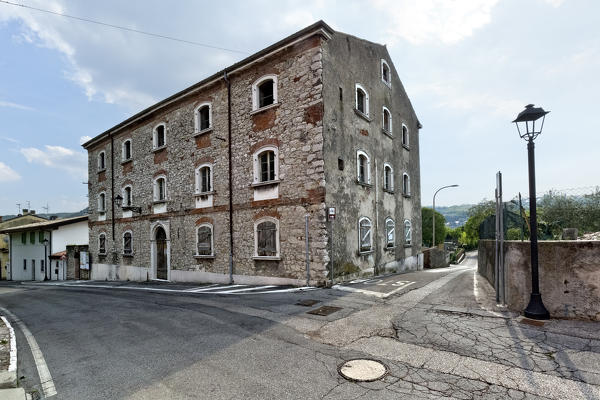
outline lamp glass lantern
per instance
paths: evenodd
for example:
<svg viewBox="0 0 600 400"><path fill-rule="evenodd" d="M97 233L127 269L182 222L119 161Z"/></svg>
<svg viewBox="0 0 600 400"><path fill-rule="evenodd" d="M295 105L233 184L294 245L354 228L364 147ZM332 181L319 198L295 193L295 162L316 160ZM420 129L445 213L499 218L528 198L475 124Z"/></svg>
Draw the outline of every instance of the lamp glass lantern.
<svg viewBox="0 0 600 400"><path fill-rule="evenodd" d="M532 104L528 104L523 111L519 113L517 117L513 122L516 126L520 137L527 140L534 140L542 131L544 125L545 117L549 112L540 107L536 107ZM541 117L541 121L538 121ZM535 126L537 121L537 127Z"/></svg>
<svg viewBox="0 0 600 400"><path fill-rule="evenodd" d="M120 208L122 204L123 200L123 198L120 194L116 196L114 200L116 205Z"/></svg>

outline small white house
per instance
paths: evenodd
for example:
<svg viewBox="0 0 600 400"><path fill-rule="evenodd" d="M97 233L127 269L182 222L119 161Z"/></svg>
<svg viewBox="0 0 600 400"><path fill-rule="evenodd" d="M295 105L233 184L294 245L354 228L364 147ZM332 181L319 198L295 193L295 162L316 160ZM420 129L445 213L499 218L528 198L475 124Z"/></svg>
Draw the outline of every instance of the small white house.
<svg viewBox="0 0 600 400"><path fill-rule="evenodd" d="M89 236L88 215L62 219L58 219L3 229L0 233L9 234L10 258L8 272L8 280L33 280L37 281L50 280L62 280L66 278L66 263L62 257L56 257L64 255L68 245L87 245ZM54 265L50 264L53 254Z"/></svg>

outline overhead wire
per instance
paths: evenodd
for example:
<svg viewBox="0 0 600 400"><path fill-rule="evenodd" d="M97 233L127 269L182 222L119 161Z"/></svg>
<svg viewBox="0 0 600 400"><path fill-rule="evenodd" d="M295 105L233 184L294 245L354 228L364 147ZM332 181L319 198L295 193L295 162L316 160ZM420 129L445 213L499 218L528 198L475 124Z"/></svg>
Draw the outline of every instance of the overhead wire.
<svg viewBox="0 0 600 400"><path fill-rule="evenodd" d="M11 2L6 0L0 0L0 3L24 8L72 19L104 26L136 33L159 38L198 46L218 50L242 54L249 54L246 52L207 44L174 37L150 32L140 30L121 26L104 22L62 13L40 8L18 3Z"/></svg>

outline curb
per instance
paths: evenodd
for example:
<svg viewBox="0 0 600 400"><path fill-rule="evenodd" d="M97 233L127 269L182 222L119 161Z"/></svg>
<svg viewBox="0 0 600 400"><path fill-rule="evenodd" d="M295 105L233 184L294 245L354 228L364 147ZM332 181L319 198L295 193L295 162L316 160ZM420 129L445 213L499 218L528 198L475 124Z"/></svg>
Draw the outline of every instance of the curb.
<svg viewBox="0 0 600 400"><path fill-rule="evenodd" d="M13 328L9 322L4 316L0 316L0 318L6 326L8 328L10 340L10 356L9 367L7 371L0 371L0 388L17 388L17 350L15 333Z"/></svg>

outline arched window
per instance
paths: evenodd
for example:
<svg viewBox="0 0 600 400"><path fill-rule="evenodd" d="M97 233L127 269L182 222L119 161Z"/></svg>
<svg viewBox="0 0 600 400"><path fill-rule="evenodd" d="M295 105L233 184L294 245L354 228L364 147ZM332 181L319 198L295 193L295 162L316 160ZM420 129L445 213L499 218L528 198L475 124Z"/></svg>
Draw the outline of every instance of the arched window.
<svg viewBox="0 0 600 400"><path fill-rule="evenodd" d="M357 83L355 91L356 92L355 107L357 111L368 117L369 115L369 97L368 93L365 88L361 85Z"/></svg>
<svg viewBox="0 0 600 400"><path fill-rule="evenodd" d="M363 151L358 150L357 153L357 179L358 183L365 184L371 184L370 171L370 159L368 155Z"/></svg>
<svg viewBox="0 0 600 400"><path fill-rule="evenodd" d="M387 218L385 222L386 236L386 246L387 248L391 248L395 247L395 223L393 219L391 218Z"/></svg>
<svg viewBox="0 0 600 400"><path fill-rule="evenodd" d="M267 75L258 79L252 86L253 110L257 110L264 107L274 104L278 103L277 82L277 75Z"/></svg>
<svg viewBox="0 0 600 400"><path fill-rule="evenodd" d="M404 243L405 245L409 245L411 244L412 236L411 222L409 220L405 220L404 223Z"/></svg>
<svg viewBox="0 0 600 400"><path fill-rule="evenodd" d="M106 193L104 192L100 192L98 196L98 212L101 213L105 213L106 211Z"/></svg>
<svg viewBox="0 0 600 400"><path fill-rule="evenodd" d="M213 188L212 183L213 181L212 176L213 178L212 165L210 164L203 164L196 168L195 174L196 180L195 178L196 186L195 190L197 194L212 192Z"/></svg>
<svg viewBox="0 0 600 400"><path fill-rule="evenodd" d="M201 103L195 110L195 132L197 133L205 131L212 128L212 107L211 103Z"/></svg>
<svg viewBox="0 0 600 400"><path fill-rule="evenodd" d="M131 231L126 231L123 235L123 254L126 255L131 255L133 254L133 250L132 233Z"/></svg>
<svg viewBox="0 0 600 400"><path fill-rule="evenodd" d="M167 197L167 193L166 178L165 176L160 176L154 179L153 198L155 202L157 202L166 201Z"/></svg>
<svg viewBox="0 0 600 400"><path fill-rule="evenodd" d="M403 124L402 127L402 145L407 148L409 147L409 132L407 126Z"/></svg>
<svg viewBox="0 0 600 400"><path fill-rule="evenodd" d="M101 232L98 238L98 250L99 254L106 254L106 234Z"/></svg>
<svg viewBox="0 0 600 400"><path fill-rule="evenodd" d="M383 59L381 59L381 78L384 83L389 86L391 85L391 75L390 68L387 62Z"/></svg>
<svg viewBox="0 0 600 400"><path fill-rule="evenodd" d="M279 167L278 148L273 146L268 146L260 149L254 154L254 183L258 183L276 181L279 179Z"/></svg>
<svg viewBox="0 0 600 400"><path fill-rule="evenodd" d="M359 219L358 227L359 229L359 253L370 252L372 249L372 224L370 219L366 217L363 217Z"/></svg>
<svg viewBox="0 0 600 400"><path fill-rule="evenodd" d="M279 222L276 218L266 217L255 222L255 257L279 257Z"/></svg>
<svg viewBox="0 0 600 400"><path fill-rule="evenodd" d="M388 108L384 106L383 108L382 117L383 119L382 124L382 128L384 132L390 135L392 134L392 118L391 113Z"/></svg>
<svg viewBox="0 0 600 400"><path fill-rule="evenodd" d="M196 256L213 256L213 228L212 224L205 223L199 226L196 231L197 236L196 247Z"/></svg>
<svg viewBox="0 0 600 400"><path fill-rule="evenodd" d="M97 162L98 171L104 171L106 168L106 160L105 151L101 151L98 155L98 164Z"/></svg>
<svg viewBox="0 0 600 400"><path fill-rule="evenodd" d="M129 186L125 186L122 190L123 203L122 204L123 207L131 207L132 205L132 189L131 185L127 185Z"/></svg>
<svg viewBox="0 0 600 400"><path fill-rule="evenodd" d="M384 179L383 186L384 190L391 192L393 192L394 188L394 182L393 171L392 167L388 163L384 163Z"/></svg>
<svg viewBox="0 0 600 400"><path fill-rule="evenodd" d="M403 195L408 196L412 195L411 194L410 189L410 179L408 174L404 172L403 177L403 185L402 187L403 191Z"/></svg>
<svg viewBox="0 0 600 400"><path fill-rule="evenodd" d="M122 161L127 161L132 159L132 143L131 139L128 139L123 142L122 147Z"/></svg>
<svg viewBox="0 0 600 400"><path fill-rule="evenodd" d="M166 125L163 123L159 123L153 130L153 149L158 149L163 147L166 146Z"/></svg>

